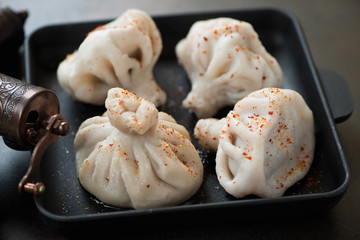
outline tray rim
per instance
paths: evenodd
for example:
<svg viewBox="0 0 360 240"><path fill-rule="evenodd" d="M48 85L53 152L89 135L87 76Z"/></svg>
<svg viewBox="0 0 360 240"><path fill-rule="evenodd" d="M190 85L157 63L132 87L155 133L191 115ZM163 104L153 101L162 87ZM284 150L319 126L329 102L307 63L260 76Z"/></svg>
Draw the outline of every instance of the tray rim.
<svg viewBox="0 0 360 240"><path fill-rule="evenodd" d="M226 202L216 202L186 205L181 205L166 207L147 209L131 209L123 211L105 212L98 214L94 213L75 215L60 215L49 211L38 201L38 197L34 197L35 204L39 211L45 216L57 222L71 222L108 219L109 217L114 218L132 217L150 215L169 211L172 212L198 210L204 210L238 207L244 207L257 205L260 200L262 204L271 205L281 203L293 203L301 201L311 201L315 200L342 197L345 193L349 184L351 174L349 165L344 154L328 102L325 95L323 87L319 79L319 75L310 52L303 30L296 16L292 13L279 8L264 7L258 8L250 8L214 11L195 11L182 13L168 14L156 14L150 16L154 19L165 19L170 17L203 16L237 13L252 12L273 12L284 16L289 19L294 28L300 42L300 45L305 56L315 83L320 98L322 102L327 119L332 119L329 122L331 129L331 134L337 144L338 152L340 157L339 161L345 172L344 181L336 188L330 191L326 192L284 196L275 198L249 199L238 199ZM97 19L99 20L82 21L59 23L51 24L37 28L26 37L25 42L25 81L31 83L30 79L31 73L29 47L30 49L30 42L33 36L40 31L52 28L63 27L74 25L86 25L106 22L114 19Z"/></svg>

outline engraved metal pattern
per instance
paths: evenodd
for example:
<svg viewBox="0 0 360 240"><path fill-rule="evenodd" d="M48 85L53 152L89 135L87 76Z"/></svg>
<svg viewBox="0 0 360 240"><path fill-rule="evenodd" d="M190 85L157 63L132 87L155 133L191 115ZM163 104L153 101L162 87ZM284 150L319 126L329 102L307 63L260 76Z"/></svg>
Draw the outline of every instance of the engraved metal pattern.
<svg viewBox="0 0 360 240"><path fill-rule="evenodd" d="M11 124L15 119L15 110L16 106L21 98L23 97L25 93L35 87L25 82L12 78L3 74L0 74L0 135L5 136L10 136L11 127L10 129Z"/></svg>

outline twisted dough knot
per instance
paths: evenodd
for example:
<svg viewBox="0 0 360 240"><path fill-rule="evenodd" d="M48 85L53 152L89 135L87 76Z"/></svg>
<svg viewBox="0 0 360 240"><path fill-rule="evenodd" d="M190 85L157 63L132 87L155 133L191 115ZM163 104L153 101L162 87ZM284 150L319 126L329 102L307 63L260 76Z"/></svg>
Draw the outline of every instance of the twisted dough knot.
<svg viewBox="0 0 360 240"><path fill-rule="evenodd" d="M138 98L135 94L123 89L119 88L114 88L109 90L108 97L105 102L105 105L107 109L107 113L106 114L110 121L113 126L126 133L130 133L134 132L141 135L148 131L152 127L156 125L158 121L158 111L154 104L147 100L142 98Z"/></svg>

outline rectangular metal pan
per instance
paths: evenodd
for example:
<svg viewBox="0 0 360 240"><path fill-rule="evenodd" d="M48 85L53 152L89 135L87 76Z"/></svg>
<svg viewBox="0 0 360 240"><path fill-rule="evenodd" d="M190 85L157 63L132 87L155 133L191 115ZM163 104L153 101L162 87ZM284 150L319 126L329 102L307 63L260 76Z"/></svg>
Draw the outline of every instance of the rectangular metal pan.
<svg viewBox="0 0 360 240"><path fill-rule="evenodd" d="M46 189L44 194L35 198L36 205L44 216L57 222L65 223L84 222L115 219L139 223L145 219L172 216L172 219L212 219L216 216L224 215L238 210L243 216L269 213L285 214L293 212L309 212L317 210L328 210L335 206L344 194L349 182L350 172L337 134L334 120L345 120L351 113L352 109L346 110L346 106L352 106L351 99L337 96L340 92L335 91L331 93L332 87L327 87L331 96L326 95L299 24L295 17L288 13L274 9L255 9L221 12L188 14L165 16L153 16L163 38L163 50L160 58L154 69L155 79L167 93L168 97L167 103L160 110L167 112L192 133L197 120L193 114L180 106L191 86L184 70L177 62L174 49L179 40L185 37L191 25L198 20L219 17L231 17L251 23L268 51L279 61L284 73L284 87L298 91L304 98L313 112L316 124L316 150L313 164L307 176L288 190L282 198L264 199L252 196L241 199L236 199L225 192L217 181L214 161L215 155L203 150L193 138L193 143L199 151L204 163L205 172L203 185L196 195L184 203L178 206L154 209L138 210L113 208L100 203L81 187L76 175L73 142L74 137L81 122L92 116L102 114L105 109L75 102L57 85L56 70L58 65L67 55L77 49L87 33L96 27L109 21L102 21L48 26L35 31L26 41L26 66L27 82L54 90L60 100L61 112L72 127L72 134L61 138L48 149L42 160L39 178L45 183ZM328 99L335 99L340 106L339 112L328 106ZM333 83L328 72L324 72L325 84ZM224 116L225 111L219 113L218 117Z"/></svg>

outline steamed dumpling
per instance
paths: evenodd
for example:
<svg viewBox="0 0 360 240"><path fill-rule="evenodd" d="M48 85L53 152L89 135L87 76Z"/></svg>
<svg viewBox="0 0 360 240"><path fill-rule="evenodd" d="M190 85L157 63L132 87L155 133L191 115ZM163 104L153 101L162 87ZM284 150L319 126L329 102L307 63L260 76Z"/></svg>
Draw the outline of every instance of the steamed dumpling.
<svg viewBox="0 0 360 240"><path fill-rule="evenodd" d="M166 102L166 94L155 81L152 71L154 66L158 59L162 49L162 41L160 33L151 17L142 11L132 9L127 11L114 21L99 27L90 32L78 49L74 53L67 56L65 60L61 62L57 70L57 75L59 82L62 87L73 99L86 103L98 105L103 105L109 88L120 87L135 93L139 96L147 99L158 106Z"/></svg>
<svg viewBox="0 0 360 240"><path fill-rule="evenodd" d="M266 88L252 93L236 103L234 109L228 113L227 117L220 120L212 119L205 119L199 120L195 128L195 137L199 138L202 145L213 150L217 145L216 164L216 173L221 186L230 194L238 198L253 194L263 197L280 197L291 186L305 176L309 169L313 159L315 143L313 114L300 94L292 90L285 90L274 88Z"/></svg>
<svg viewBox="0 0 360 240"><path fill-rule="evenodd" d="M187 36L178 43L176 47L176 53L179 63L184 67L192 85L192 89L184 100L182 105L194 111L198 118L205 118L212 117L220 109L225 106L231 106L251 92L266 87L281 87L283 76L282 71L276 59L269 54L264 47L259 39L257 34L249 23L229 18L217 18L215 19L205 20L194 23Z"/></svg>
<svg viewBox="0 0 360 240"><path fill-rule="evenodd" d="M203 180L203 167L200 157L191 142L189 134L184 127L176 123L171 116L163 112L158 112L154 104L121 88L114 88L109 91L106 101L107 110L103 116L98 116L88 119L81 124L74 141L76 154L76 163L78 178L84 188L106 204L121 207L140 209L174 205L182 203L197 192Z"/></svg>

